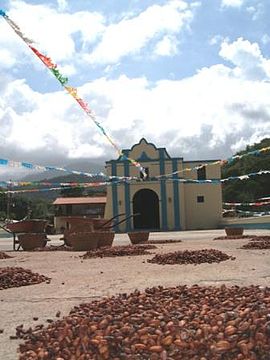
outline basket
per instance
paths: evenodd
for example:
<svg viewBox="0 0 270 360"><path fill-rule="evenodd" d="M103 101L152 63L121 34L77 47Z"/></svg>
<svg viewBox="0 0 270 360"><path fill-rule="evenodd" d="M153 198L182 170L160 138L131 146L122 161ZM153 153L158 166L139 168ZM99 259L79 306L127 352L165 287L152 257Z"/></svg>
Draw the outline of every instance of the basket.
<svg viewBox="0 0 270 360"><path fill-rule="evenodd" d="M23 234L18 234L18 240L22 248L26 251L30 251L36 248L40 248L45 247L47 243L47 239L46 234L42 233L25 233Z"/></svg>
<svg viewBox="0 0 270 360"><path fill-rule="evenodd" d="M64 220L69 224L68 229L69 230L73 232L89 232L93 231L93 220L90 218L77 217L73 216L75 217L63 217Z"/></svg>
<svg viewBox="0 0 270 360"><path fill-rule="evenodd" d="M148 241L149 237L149 232L129 232L128 235L132 244L137 244L142 243Z"/></svg>
<svg viewBox="0 0 270 360"><path fill-rule="evenodd" d="M225 229L226 235L229 236L239 236L243 235L244 229L245 228L239 227L228 227L226 228Z"/></svg>
<svg viewBox="0 0 270 360"><path fill-rule="evenodd" d="M113 221L109 219L93 219L94 231L100 231L105 232L112 231L111 227L113 223Z"/></svg>
<svg viewBox="0 0 270 360"><path fill-rule="evenodd" d="M114 239L115 233L113 232L99 232L97 233L98 241L98 247L107 247L105 246L111 247Z"/></svg>
<svg viewBox="0 0 270 360"><path fill-rule="evenodd" d="M78 251L86 251L96 249L98 246L98 239L99 241L98 234L100 233L92 232L77 232L75 233L70 233L68 236L68 243L72 246L73 250Z"/></svg>
<svg viewBox="0 0 270 360"><path fill-rule="evenodd" d="M16 233L41 233L45 231L45 227L47 223L47 221L45 220L34 219L30 220L25 220L7 224L6 227L9 231Z"/></svg>

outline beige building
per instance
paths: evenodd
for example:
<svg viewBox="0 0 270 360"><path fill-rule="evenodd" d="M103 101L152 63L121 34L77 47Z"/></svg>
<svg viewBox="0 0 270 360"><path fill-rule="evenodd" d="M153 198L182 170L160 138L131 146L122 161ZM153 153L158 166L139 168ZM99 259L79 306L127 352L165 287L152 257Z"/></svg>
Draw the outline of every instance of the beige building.
<svg viewBox="0 0 270 360"><path fill-rule="evenodd" d="M103 218L104 216L106 201L106 197L102 196L97 197L64 197L58 198L52 203L55 207L55 211L54 224L56 232L60 232L62 228L66 229L69 227L68 222L69 217Z"/></svg>
<svg viewBox="0 0 270 360"><path fill-rule="evenodd" d="M139 161L147 173L147 179L132 180L124 182L114 181L107 188L107 201L105 211L105 218L111 218L123 212L128 220L114 229L117 231L126 232L138 229L147 229L154 231L205 229L217 228L222 218L222 209L221 172L219 163L213 164L216 160L185 161L180 157L171 158L165 148L158 148L153 144L147 142L144 138L130 149L122 150L125 156ZM127 160L121 157L116 160L106 161L107 176L138 176L138 169ZM212 164L211 166L204 166L197 170L193 168L202 164ZM174 173L170 178L160 177L161 175ZM132 218L128 217L133 214L140 214ZM188 180L199 180L197 183ZM192 171L184 171L192 167Z"/></svg>

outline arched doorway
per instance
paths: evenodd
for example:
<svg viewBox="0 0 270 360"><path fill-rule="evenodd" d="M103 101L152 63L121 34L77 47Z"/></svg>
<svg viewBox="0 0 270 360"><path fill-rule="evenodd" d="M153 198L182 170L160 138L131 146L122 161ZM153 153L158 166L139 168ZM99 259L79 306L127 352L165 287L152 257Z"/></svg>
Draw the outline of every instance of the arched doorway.
<svg viewBox="0 0 270 360"><path fill-rule="evenodd" d="M139 213L140 215L134 217L134 229L160 229L159 212L159 199L157 194L153 191L149 189L142 189L135 193L133 200L133 213Z"/></svg>

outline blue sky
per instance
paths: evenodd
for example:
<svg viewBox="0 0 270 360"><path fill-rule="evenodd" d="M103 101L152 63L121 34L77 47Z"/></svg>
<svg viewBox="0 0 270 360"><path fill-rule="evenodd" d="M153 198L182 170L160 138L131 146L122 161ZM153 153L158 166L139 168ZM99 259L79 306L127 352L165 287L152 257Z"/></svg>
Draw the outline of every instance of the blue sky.
<svg viewBox="0 0 270 360"><path fill-rule="evenodd" d="M186 0L135 1L114 0L106 1L81 0L23 1L1 1L1 6L20 27L24 34L36 41L36 48L51 57L58 65L62 73L68 75L70 85L77 86L81 95L95 112L98 119L120 148L129 148L143 137L161 147L166 147L172 156L182 156L186 159L198 159L225 158L249 144L270 136L270 31L269 27L270 3L265 0L222 0L192 1ZM0 29L0 157L14 160L61 166L75 159L102 161L116 157L115 151L99 131L61 88L44 66L33 55L1 17Z"/></svg>

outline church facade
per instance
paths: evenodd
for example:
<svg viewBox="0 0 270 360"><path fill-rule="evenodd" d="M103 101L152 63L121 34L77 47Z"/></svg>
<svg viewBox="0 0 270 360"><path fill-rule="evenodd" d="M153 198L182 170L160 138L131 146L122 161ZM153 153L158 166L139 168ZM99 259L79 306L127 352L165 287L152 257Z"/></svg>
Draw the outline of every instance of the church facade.
<svg viewBox="0 0 270 360"><path fill-rule="evenodd" d="M117 215L124 214L119 220L126 219L114 229L118 232L127 232L146 229L150 231L169 231L210 229L217 228L222 218L222 209L221 170L220 165L217 160L209 160L185 161L180 157L171 157L165 148L159 148L142 138L139 143L134 145L131 149L122 150L124 155L141 163L147 175L144 179L141 173L140 179L122 182L115 179L107 188L107 199L105 213L105 218L117 217ZM107 175L112 176L138 177L138 169L127 160L121 157L116 160L106 161L106 167ZM163 175L172 174L169 176Z"/></svg>

